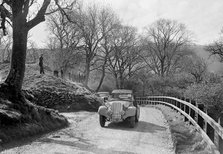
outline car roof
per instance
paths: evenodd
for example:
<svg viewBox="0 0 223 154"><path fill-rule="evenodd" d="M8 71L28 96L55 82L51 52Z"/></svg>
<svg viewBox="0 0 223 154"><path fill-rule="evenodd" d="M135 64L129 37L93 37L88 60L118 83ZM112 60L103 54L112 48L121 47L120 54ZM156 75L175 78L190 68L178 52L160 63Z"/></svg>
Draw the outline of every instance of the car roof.
<svg viewBox="0 0 223 154"><path fill-rule="evenodd" d="M132 90L122 89L116 89L112 91L112 94L119 93L131 93L132 94L133 93Z"/></svg>

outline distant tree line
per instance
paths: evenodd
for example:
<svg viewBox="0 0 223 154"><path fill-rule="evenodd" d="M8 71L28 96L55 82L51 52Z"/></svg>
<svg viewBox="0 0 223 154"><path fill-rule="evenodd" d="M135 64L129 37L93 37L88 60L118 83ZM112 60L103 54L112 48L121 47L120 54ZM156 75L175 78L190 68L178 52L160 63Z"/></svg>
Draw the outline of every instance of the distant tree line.
<svg viewBox="0 0 223 154"><path fill-rule="evenodd" d="M96 5L88 6L79 5L78 9L72 10L63 14L58 13L50 15L47 22L50 33L48 45L48 48L54 52L54 65L57 69L62 70L66 73L80 65L84 66L81 71L84 72L85 78L85 86L89 85L89 81L96 73L98 78L97 81L98 83L94 90L99 91L104 82L105 77L110 75L113 77L116 88L125 88L126 84L133 80L140 80L142 71L146 74L163 78L184 71L190 72L198 83L204 72L200 70L196 71L191 69L196 65L196 69L201 69L199 65L204 65L205 62L197 57L191 50L191 34L187 29L185 25L173 20L165 19L159 19L152 24L146 27L143 33L139 34L136 28L131 26L125 25L121 22L119 18L111 8L105 6L103 7L97 7ZM193 65L189 61L196 61L200 61ZM186 64L190 63L187 68L185 68Z"/></svg>

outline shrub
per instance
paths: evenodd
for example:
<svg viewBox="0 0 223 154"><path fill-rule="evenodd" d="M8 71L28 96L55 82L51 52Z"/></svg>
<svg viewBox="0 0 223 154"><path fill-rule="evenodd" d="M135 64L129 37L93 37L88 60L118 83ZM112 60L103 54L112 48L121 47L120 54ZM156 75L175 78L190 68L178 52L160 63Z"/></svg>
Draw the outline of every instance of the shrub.
<svg viewBox="0 0 223 154"><path fill-rule="evenodd" d="M223 83L210 83L204 84L195 84L191 86L188 87L184 94L188 98L196 100L201 103L203 103L208 110L208 111L212 116L215 120L220 116L223 110Z"/></svg>

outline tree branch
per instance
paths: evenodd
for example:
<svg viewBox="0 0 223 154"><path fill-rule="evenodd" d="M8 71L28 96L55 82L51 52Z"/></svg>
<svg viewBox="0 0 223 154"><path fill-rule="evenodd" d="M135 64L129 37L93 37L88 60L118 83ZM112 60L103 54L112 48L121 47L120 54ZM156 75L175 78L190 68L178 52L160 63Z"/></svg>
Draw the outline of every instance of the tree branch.
<svg viewBox="0 0 223 154"><path fill-rule="evenodd" d="M31 29L40 23L44 21L45 21L45 15L47 8L49 5L51 1L52 0L44 0L44 1L41 8L40 9L37 14L36 17L35 17L27 23L27 26L29 30Z"/></svg>

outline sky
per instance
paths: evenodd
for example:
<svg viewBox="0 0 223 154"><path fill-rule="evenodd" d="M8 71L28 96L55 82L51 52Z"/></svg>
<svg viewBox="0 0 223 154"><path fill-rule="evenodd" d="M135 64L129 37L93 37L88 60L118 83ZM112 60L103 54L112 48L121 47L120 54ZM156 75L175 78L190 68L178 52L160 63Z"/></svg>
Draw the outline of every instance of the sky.
<svg viewBox="0 0 223 154"><path fill-rule="evenodd" d="M168 19L175 20L186 25L188 29L193 33L193 37L194 43L201 45L205 45L219 38L221 30L223 26L223 14L222 10L223 6L223 0L83 0L84 2L90 4L95 3L100 6L107 5L113 9L120 18L124 24L131 25L137 27L140 32L144 27L148 26L160 18L164 18ZM48 36L47 28L45 23L41 23L32 29L30 33L32 37L30 38L35 41L38 47L44 47L47 40L47 34Z"/></svg>

